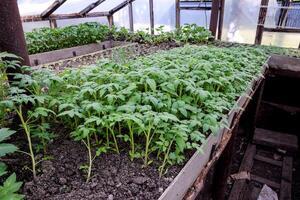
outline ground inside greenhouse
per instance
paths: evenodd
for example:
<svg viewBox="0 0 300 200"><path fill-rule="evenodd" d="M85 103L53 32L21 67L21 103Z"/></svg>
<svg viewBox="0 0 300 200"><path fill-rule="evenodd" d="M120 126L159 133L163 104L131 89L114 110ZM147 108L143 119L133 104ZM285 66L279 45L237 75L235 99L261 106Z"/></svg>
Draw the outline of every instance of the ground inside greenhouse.
<svg viewBox="0 0 300 200"><path fill-rule="evenodd" d="M112 153L108 153L101 155L95 159L93 166L92 177L87 184L85 179L86 173L79 169L80 166L87 163L87 152L83 144L71 140L67 137L57 139L49 146L48 153L50 155L49 160L42 161L38 166L39 171L36 180L33 181L30 172L24 168L24 164L30 165L29 159L25 163L20 163L24 158L15 159L15 162L10 163L17 174L18 180L24 180L23 187L21 192L26 195L26 198L30 200L38 200L42 199L55 200L105 199L113 200L120 199L158 199L182 168L182 166L174 166L169 168L167 174L160 178L158 171L159 162L155 161L147 168L143 167L143 160L130 161L128 153L123 152L119 155Z"/></svg>

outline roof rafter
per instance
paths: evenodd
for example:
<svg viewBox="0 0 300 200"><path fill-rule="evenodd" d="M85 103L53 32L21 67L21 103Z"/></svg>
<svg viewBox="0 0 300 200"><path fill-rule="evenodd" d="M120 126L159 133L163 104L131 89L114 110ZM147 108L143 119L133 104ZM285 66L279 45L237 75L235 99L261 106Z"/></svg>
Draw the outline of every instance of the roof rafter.
<svg viewBox="0 0 300 200"><path fill-rule="evenodd" d="M67 1L65 0L55 0L46 10L42 12L40 16L43 18L47 18L56 10L64 3Z"/></svg>
<svg viewBox="0 0 300 200"><path fill-rule="evenodd" d="M99 0L90 4L85 8L78 13L81 15L85 15L90 12L90 11L98 6L106 0Z"/></svg>
<svg viewBox="0 0 300 200"><path fill-rule="evenodd" d="M136 0L125 0L125 1L121 3L114 8L109 11L110 14L113 14L123 8L130 3L131 3Z"/></svg>
<svg viewBox="0 0 300 200"><path fill-rule="evenodd" d="M83 16L78 13L63 14L51 15L47 18L43 18L39 15L22 16L21 18L22 22L30 22L39 21L54 20L67 19L82 18L97 17L108 16L111 14L108 12L95 12L91 13L88 13L84 16Z"/></svg>

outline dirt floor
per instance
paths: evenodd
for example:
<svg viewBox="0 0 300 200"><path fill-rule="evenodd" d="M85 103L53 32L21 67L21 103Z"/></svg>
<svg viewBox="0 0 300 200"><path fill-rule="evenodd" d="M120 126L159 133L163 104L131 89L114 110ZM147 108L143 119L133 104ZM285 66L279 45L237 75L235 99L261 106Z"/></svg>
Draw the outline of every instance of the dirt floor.
<svg viewBox="0 0 300 200"><path fill-rule="evenodd" d="M87 152L83 144L70 140L66 137L57 140L49 146L49 160L43 161L38 165L39 172L36 180L32 181L31 174L23 166L24 163L20 163L21 157L11 162L19 180L25 180L23 186L22 192L26 195L27 199L38 200L44 199L53 200L57 200L106 199L123 199L158 199L159 197L168 186L183 166L176 166L169 168L168 172L163 178L159 178L158 171L158 162L154 162L148 168L143 168L141 159L131 162L127 153L123 152L118 155L114 153L109 153L101 155L95 159L92 173L93 175L89 183L85 183L85 173L78 168L87 162Z"/></svg>

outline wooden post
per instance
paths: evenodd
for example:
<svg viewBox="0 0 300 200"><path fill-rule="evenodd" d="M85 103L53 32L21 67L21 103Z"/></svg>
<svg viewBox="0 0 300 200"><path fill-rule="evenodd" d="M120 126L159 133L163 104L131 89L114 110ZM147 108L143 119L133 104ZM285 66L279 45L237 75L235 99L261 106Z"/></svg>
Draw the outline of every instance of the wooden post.
<svg viewBox="0 0 300 200"><path fill-rule="evenodd" d="M133 14L133 10L132 3L131 1L128 5L129 13L129 17L130 31L132 31L133 33L134 29Z"/></svg>
<svg viewBox="0 0 300 200"><path fill-rule="evenodd" d="M232 136L218 161L217 161L214 174L212 189L212 199L220 200L224 200L225 199L225 195L227 183L227 179L230 174L230 170L231 166L235 143L237 132L239 127L237 126L232 132Z"/></svg>
<svg viewBox="0 0 300 200"><path fill-rule="evenodd" d="M180 28L180 0L175 0L175 5L176 9L175 7L176 13L175 12L176 21L176 27L177 29Z"/></svg>
<svg viewBox="0 0 300 200"><path fill-rule="evenodd" d="M221 40L222 35L223 23L224 14L225 0L221 0L220 3L219 19L218 28L218 37L217 35L218 40Z"/></svg>
<svg viewBox="0 0 300 200"><path fill-rule="evenodd" d="M50 28L57 28L57 23L56 19L50 19L49 21L50 25Z"/></svg>
<svg viewBox="0 0 300 200"><path fill-rule="evenodd" d="M211 31L213 37L216 37L217 30L218 24L219 13L220 9L219 11L220 4L219 0L212 0L212 6L210 22L210 26L209 30Z"/></svg>
<svg viewBox="0 0 300 200"><path fill-rule="evenodd" d="M113 15L109 15L107 16L108 20L109 26L111 29L114 25Z"/></svg>
<svg viewBox="0 0 300 200"><path fill-rule="evenodd" d="M265 19L266 19L267 9L267 7L261 7L260 9L258 21L257 27L255 40L255 44L261 44L263 35ZM261 0L261 6L268 6L269 0Z"/></svg>
<svg viewBox="0 0 300 200"><path fill-rule="evenodd" d="M150 25L151 33L153 36L154 32L154 17L153 4L153 0L149 0L149 4L150 16Z"/></svg>
<svg viewBox="0 0 300 200"><path fill-rule="evenodd" d="M1 34L0 41L0 52L7 52L12 53L22 58L21 64L29 66L30 64L27 48L22 25L21 21L18 7L17 0L0 0L0 36ZM10 68L6 71L9 73L18 73L22 71L18 68ZM9 81L13 81L13 76L8 76Z"/></svg>

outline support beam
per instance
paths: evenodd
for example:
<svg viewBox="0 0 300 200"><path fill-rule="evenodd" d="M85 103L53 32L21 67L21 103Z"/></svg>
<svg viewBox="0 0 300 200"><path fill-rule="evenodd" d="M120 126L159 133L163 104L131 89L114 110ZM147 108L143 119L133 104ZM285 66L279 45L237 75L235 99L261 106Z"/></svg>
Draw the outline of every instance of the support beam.
<svg viewBox="0 0 300 200"><path fill-rule="evenodd" d="M153 6L154 8L153 1L154 0L149 0L149 5L150 19L150 30L152 35L154 35L154 13Z"/></svg>
<svg viewBox="0 0 300 200"><path fill-rule="evenodd" d="M22 19L21 17L22 22L30 22L41 21L45 21L53 19L59 20L64 19L84 18L95 17L99 17L108 16L109 14L109 12L92 12L94 13L89 13L84 16L80 15L79 13L63 14L51 15L48 19L42 18L38 15L23 16Z"/></svg>
<svg viewBox="0 0 300 200"><path fill-rule="evenodd" d="M133 10L132 3L131 1L128 5L129 19L130 31L134 32L132 31L134 31L134 27L133 14Z"/></svg>
<svg viewBox="0 0 300 200"><path fill-rule="evenodd" d="M111 15L123 8L130 3L131 3L135 0L125 0L125 1L118 5L114 8L109 11L109 12Z"/></svg>
<svg viewBox="0 0 300 200"><path fill-rule="evenodd" d="M0 41L0 52L7 52L12 53L22 58L21 64L29 66L30 64L29 58L24 35L22 24L20 19L19 8L18 10L17 0L0 0L0 36L1 34ZM6 71L9 73L18 73L22 71L18 68L10 68ZM9 81L13 81L13 75L8 76Z"/></svg>
<svg viewBox="0 0 300 200"><path fill-rule="evenodd" d="M220 3L220 0L212 0L212 8L210 22L210 26L209 30L211 31L213 37L216 37L217 30L218 24Z"/></svg>
<svg viewBox="0 0 300 200"><path fill-rule="evenodd" d="M267 8L269 1L270 0L261 0L261 5L262 7L260 9L258 21L257 27L256 31L255 44L261 44L263 35L264 27L267 11L268 8Z"/></svg>
<svg viewBox="0 0 300 200"><path fill-rule="evenodd" d="M40 16L43 18L47 18L56 10L64 3L67 1L65 0L55 0L46 10L42 12Z"/></svg>
<svg viewBox="0 0 300 200"><path fill-rule="evenodd" d="M49 20L50 26L50 28L57 28L57 20L55 19L51 19Z"/></svg>
<svg viewBox="0 0 300 200"><path fill-rule="evenodd" d="M224 10L225 4L225 0L220 0L220 6L219 10L220 8L219 15L218 30L218 34L217 36L218 40L221 40L223 27Z"/></svg>
<svg viewBox="0 0 300 200"><path fill-rule="evenodd" d="M90 4L85 8L79 12L79 14L84 16L85 15L98 6L104 2L106 0L99 0L95 2Z"/></svg>
<svg viewBox="0 0 300 200"><path fill-rule="evenodd" d="M113 15L109 15L108 17L107 15L109 26L111 29L114 25Z"/></svg>
<svg viewBox="0 0 300 200"><path fill-rule="evenodd" d="M177 29L180 28L180 0L175 0L175 5L176 9L175 7L176 13L175 12L176 21L176 27Z"/></svg>
<svg viewBox="0 0 300 200"><path fill-rule="evenodd" d="M300 28L269 28L265 27L264 26L263 31L268 32L278 32L293 33L300 33Z"/></svg>

